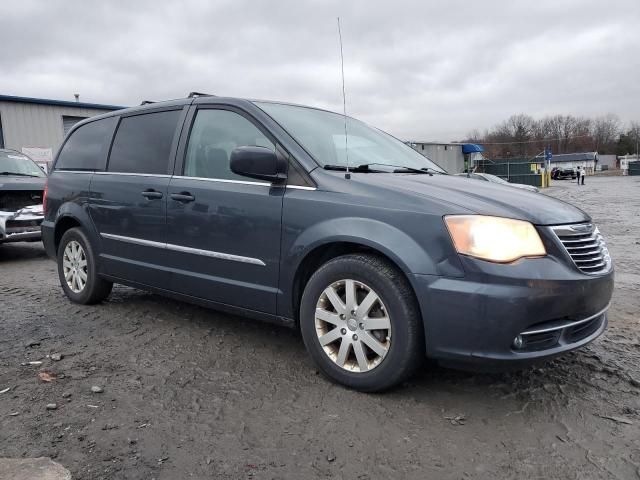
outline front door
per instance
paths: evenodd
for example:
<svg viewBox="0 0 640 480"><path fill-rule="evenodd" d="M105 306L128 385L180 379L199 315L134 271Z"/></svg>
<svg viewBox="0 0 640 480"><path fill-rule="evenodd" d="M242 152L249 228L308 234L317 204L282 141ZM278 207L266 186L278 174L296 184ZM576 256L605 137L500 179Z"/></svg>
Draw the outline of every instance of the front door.
<svg viewBox="0 0 640 480"><path fill-rule="evenodd" d="M117 277L161 288L168 288L170 274L163 264L166 239L166 216L167 192L170 178L171 154L177 141L176 131L182 115L181 109L129 116L122 118L116 132L105 172L96 172L92 178L90 190L90 214L101 240L100 259L102 272Z"/></svg>
<svg viewBox="0 0 640 480"><path fill-rule="evenodd" d="M284 188L236 175L230 169L229 162L231 151L238 146L260 146L275 149L275 144L252 120L235 110L200 107L193 116L189 135L186 142L180 175L176 174L169 183L167 206L167 262L172 268L171 289L189 295L217 302L272 314L276 312L276 297L278 289L282 203Z"/></svg>

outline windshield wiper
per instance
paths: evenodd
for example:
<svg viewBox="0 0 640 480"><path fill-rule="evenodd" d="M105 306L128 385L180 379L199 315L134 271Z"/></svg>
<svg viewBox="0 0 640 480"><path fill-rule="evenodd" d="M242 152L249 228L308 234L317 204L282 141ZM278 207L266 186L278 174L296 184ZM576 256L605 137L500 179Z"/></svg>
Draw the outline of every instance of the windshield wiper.
<svg viewBox="0 0 640 480"><path fill-rule="evenodd" d="M369 168L369 164L362 164L364 165L350 166L348 171L359 173L385 173L381 170L376 170ZM327 164L322 167L326 170L347 171L347 167L344 165Z"/></svg>
<svg viewBox="0 0 640 480"><path fill-rule="evenodd" d="M436 173L443 174L443 173L437 170L430 167L426 167L418 168L413 167L390 164L378 163L369 163L364 166L373 165L378 165L383 166L394 167L393 173L404 173L408 172L420 174L427 174L432 175L432 173Z"/></svg>
<svg viewBox="0 0 640 480"><path fill-rule="evenodd" d="M30 174L16 172L2 171L1 173L0 171L0 175L6 175L4 176L12 175L21 176L34 177L39 178L39 176Z"/></svg>

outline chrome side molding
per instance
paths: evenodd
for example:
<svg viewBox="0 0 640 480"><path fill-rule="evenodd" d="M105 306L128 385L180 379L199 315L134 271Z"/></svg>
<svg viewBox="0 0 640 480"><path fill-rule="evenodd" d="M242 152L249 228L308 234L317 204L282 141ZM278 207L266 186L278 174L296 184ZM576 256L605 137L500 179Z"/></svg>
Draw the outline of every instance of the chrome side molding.
<svg viewBox="0 0 640 480"><path fill-rule="evenodd" d="M179 245L157 242L149 240L106 233L99 234L104 238L134 244L191 254L224 260L246 263L261 266L266 266L266 263L257 258L243 256L208 250L198 249Z"/></svg>

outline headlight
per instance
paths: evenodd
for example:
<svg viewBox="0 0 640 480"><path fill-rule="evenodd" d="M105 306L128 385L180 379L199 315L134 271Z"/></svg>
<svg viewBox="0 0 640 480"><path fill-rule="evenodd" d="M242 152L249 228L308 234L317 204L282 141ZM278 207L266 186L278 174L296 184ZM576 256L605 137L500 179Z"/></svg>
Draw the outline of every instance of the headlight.
<svg viewBox="0 0 640 480"><path fill-rule="evenodd" d="M458 253L494 262L505 263L511 262L523 257L534 257L546 255L546 251L538 233L531 223L524 221L498 217L475 215L454 215L443 217Z"/></svg>

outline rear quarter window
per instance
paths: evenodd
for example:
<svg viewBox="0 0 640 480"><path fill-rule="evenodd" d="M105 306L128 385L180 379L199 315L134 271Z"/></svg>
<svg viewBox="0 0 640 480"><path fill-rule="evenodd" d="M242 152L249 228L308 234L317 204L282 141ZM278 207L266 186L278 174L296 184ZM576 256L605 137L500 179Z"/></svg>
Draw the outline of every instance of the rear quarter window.
<svg viewBox="0 0 640 480"><path fill-rule="evenodd" d="M181 114L181 109L136 115L122 118L114 139L108 164L108 172L155 174L168 174L169 158L176 130Z"/></svg>
<svg viewBox="0 0 640 480"><path fill-rule="evenodd" d="M107 153L118 118L116 117L109 117L85 124L73 131L63 146L58 156L55 168L59 170L104 170L106 166Z"/></svg>

